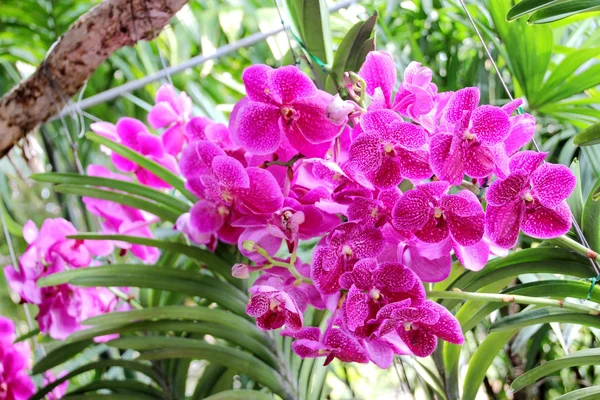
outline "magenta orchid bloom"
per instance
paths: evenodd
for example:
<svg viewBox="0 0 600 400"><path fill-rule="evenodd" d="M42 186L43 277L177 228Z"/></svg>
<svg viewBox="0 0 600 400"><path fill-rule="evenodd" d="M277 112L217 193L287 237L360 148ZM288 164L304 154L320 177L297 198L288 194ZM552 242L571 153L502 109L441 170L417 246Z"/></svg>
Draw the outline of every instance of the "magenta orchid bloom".
<svg viewBox="0 0 600 400"><path fill-rule="evenodd" d="M449 186L446 182L433 182L420 185L404 194L395 205L393 212L393 225L399 230L412 232L417 238L426 243L438 243L449 237L454 241L463 246L470 246L476 244L482 240L484 229L484 212L477 198L472 192L464 190L456 194L445 194Z"/></svg>
<svg viewBox="0 0 600 400"><path fill-rule="evenodd" d="M363 226L354 222L347 222L334 229L315 250L311 274L314 284L323 295L330 295L339 291L341 287L339 280L343 273L350 271L357 261L364 258L376 257L381 253L384 243L381 231L373 227Z"/></svg>
<svg viewBox="0 0 600 400"><path fill-rule="evenodd" d="M285 325L287 329L293 330L297 330L301 328L303 323L302 315L304 311L299 309L295 300L286 292L275 288L271 286L259 285L249 289L251 296L246 311L248 315L256 318L258 327L267 330L277 329ZM305 302L304 308L307 306Z"/></svg>
<svg viewBox="0 0 600 400"><path fill-rule="evenodd" d="M463 179L464 174L474 178L484 178L490 176L498 163L503 162L498 158L505 157L498 146L509 136L511 127L508 114L502 108L486 105L478 107L479 99L479 90L475 88L466 88L458 91L450 98L442 119L448 131L439 133L431 138L430 149L430 160L433 171L439 179L456 185L460 184Z"/></svg>
<svg viewBox="0 0 600 400"><path fill-rule="evenodd" d="M367 86L366 91L371 98L369 110L384 108L394 110L403 116L415 119L430 112L434 107L437 88L435 84L431 83L432 72L429 68L421 67L421 63L411 62L405 71L403 81L392 103L392 98L395 85L397 72L392 56L387 53L379 51L372 51L367 56L358 74L364 79Z"/></svg>
<svg viewBox="0 0 600 400"><path fill-rule="evenodd" d="M7 400L28 400L36 391L35 386L27 371L31 368L30 350L26 342L22 342L13 344L16 338L15 324L9 319L0 315L0 399Z"/></svg>
<svg viewBox="0 0 600 400"><path fill-rule="evenodd" d="M265 65L256 65L245 69L242 77L248 94L247 98L238 103L232 115L231 135L233 142L245 148L248 152L261 155L274 153L280 146L284 135L295 149L306 156L323 156L330 146L332 140L341 132L341 127L331 122L327 117L327 107L333 100L333 96L317 89L313 82L295 66L289 66L273 69Z"/></svg>
<svg viewBox="0 0 600 400"><path fill-rule="evenodd" d="M37 281L42 277L72 268L89 267L97 262L91 259L91 254L100 255L100 250L112 250L112 243L105 241L82 241L66 237L78 233L69 221L59 218L46 220L39 231L33 222L29 221L24 227L23 235L29 245L19 260L18 271L8 264L4 270L7 281L12 290L20 296L22 302L38 305L39 311L36 318L42 333L46 333L55 339L64 340L67 336L81 328L81 321L91 316L112 311L117 304L115 296L105 288L77 288L68 284L50 287L38 288Z"/></svg>
<svg viewBox="0 0 600 400"><path fill-rule="evenodd" d="M186 139L184 127L189 120L192 109L192 102L185 92L177 94L173 86L168 84L163 84L156 93L155 101L155 105L150 111L147 118L150 125L155 129L168 127L162 135L162 141L165 151L169 154L176 156L180 153Z"/></svg>
<svg viewBox="0 0 600 400"><path fill-rule="evenodd" d="M153 236L149 226L154 223L159 222L158 217L128 206L106 200L86 197L82 197L83 202L90 213L103 219L101 233L126 235L152 238ZM111 247L110 253L113 245L126 251L130 250L133 255L148 263L155 263L160 255L158 248L118 241L103 241ZM130 181L129 177L109 171L105 166L90 164L87 169L87 175L127 181Z"/></svg>
<svg viewBox="0 0 600 400"><path fill-rule="evenodd" d="M373 332L373 326L366 323L370 320L374 319L378 310L385 305L409 299L411 304L420 305L425 299L425 292L422 284L413 271L398 263L383 263L378 266L377 259L367 258L356 263L352 271L344 273L340 279L341 286L349 290L344 306L342 314L345 326L352 332L362 336L366 336Z"/></svg>
<svg viewBox="0 0 600 400"><path fill-rule="evenodd" d="M394 303L384 306L378 311L376 321L380 324L375 336L384 337L394 330L414 355L421 357L427 357L436 349L438 338L454 344L463 344L464 338L460 325L451 313L444 307L430 300L426 300L423 304L415 307L402 302Z"/></svg>
<svg viewBox="0 0 600 400"><path fill-rule="evenodd" d="M361 119L361 126L364 131L350 146L348 168L352 175L361 174L376 187L382 189L387 189L398 185L403 178L420 180L430 177L432 173L429 164L429 155L427 151L421 149L426 145L427 136L424 130L417 126L403 121L397 114L389 110L376 110L364 114Z"/></svg>
<svg viewBox="0 0 600 400"><path fill-rule="evenodd" d="M292 344L293 351L302 358L313 358L325 356L326 358L324 365L328 365L335 357L343 362L348 362L369 363L369 357L368 352L361 342L350 334L338 328L328 328L322 336L319 328L304 328L294 336L296 339Z"/></svg>
<svg viewBox="0 0 600 400"><path fill-rule="evenodd" d="M524 151L514 155L511 159L509 164L510 174L505 180L498 180L492 183L486 194L487 205L485 224L486 235L494 243L503 248L511 248L517 243L519 230L530 236L543 239L556 237L567 233L571 226L571 212L564 200L568 198L577 183L573 174L566 166L543 163L546 153L538 153L531 151Z"/></svg>
<svg viewBox="0 0 600 400"><path fill-rule="evenodd" d="M100 125L92 126L92 130L101 135L106 136L112 140L118 138L117 142L122 144L138 152L175 173L179 172L175 158L170 154L166 152L160 138L149 133L145 125L136 119L126 117L120 119L115 126L115 131L112 137L107 135L106 125ZM125 173L134 172L140 183L156 188L168 188L172 187L147 170L140 167L133 162L113 152L111 157L115 167Z"/></svg>

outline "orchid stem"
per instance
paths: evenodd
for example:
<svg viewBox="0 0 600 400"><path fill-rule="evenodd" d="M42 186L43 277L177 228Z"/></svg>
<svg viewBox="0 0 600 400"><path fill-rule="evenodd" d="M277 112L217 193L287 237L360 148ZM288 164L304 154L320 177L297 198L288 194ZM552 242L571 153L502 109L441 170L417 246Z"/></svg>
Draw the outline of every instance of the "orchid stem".
<svg viewBox="0 0 600 400"><path fill-rule="evenodd" d="M567 248L575 251L581 254L590 259L594 260L598 257L598 253L588 248L576 241L570 238L565 235L563 235L556 238L548 240L548 242L555 245L559 247Z"/></svg>
<svg viewBox="0 0 600 400"><path fill-rule="evenodd" d="M107 289L117 297L123 300L132 306L133 308L138 309L143 309L143 306L132 297L118 289L113 287L108 287Z"/></svg>
<svg viewBox="0 0 600 400"><path fill-rule="evenodd" d="M585 313L592 315L600 315L600 311L593 308L561 300L507 294L482 293L466 292L456 289L453 291L433 291L427 292L427 298L432 299L455 299L510 303L529 304L541 306L553 306Z"/></svg>
<svg viewBox="0 0 600 400"><path fill-rule="evenodd" d="M472 192L477 196L479 196L481 193L481 188L480 188L475 184L471 182L465 180L464 179L460 185L460 187L461 187L468 190Z"/></svg>

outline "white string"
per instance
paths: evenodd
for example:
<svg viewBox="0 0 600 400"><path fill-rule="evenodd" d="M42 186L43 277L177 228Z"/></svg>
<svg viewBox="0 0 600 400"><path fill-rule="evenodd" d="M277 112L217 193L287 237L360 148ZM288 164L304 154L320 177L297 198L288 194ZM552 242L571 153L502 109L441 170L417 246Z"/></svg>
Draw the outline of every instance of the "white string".
<svg viewBox="0 0 600 400"><path fill-rule="evenodd" d="M459 0L479 39L487 55L489 60L492 64L505 91L511 101L514 99L503 78L501 73L494 60L477 26L464 1L463 0ZM574 215L572 215L572 222L575 230L583 245L589 249L590 248L589 244L584 235ZM592 266L598 275L600 275L600 270L594 259L588 258ZM540 148L533 137L531 140L537 152L541 152Z"/></svg>

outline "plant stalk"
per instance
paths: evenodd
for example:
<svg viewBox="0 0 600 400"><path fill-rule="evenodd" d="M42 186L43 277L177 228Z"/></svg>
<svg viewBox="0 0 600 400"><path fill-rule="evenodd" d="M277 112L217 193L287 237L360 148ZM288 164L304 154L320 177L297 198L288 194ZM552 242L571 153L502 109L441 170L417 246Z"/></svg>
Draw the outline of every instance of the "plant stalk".
<svg viewBox="0 0 600 400"><path fill-rule="evenodd" d="M600 311L590 307L562 300L558 300L518 295L487 293L464 292L458 289L451 291L433 291L427 292L427 298L432 299L456 299L495 302L512 303L528 304L540 306L552 306L586 313L592 315L600 315Z"/></svg>

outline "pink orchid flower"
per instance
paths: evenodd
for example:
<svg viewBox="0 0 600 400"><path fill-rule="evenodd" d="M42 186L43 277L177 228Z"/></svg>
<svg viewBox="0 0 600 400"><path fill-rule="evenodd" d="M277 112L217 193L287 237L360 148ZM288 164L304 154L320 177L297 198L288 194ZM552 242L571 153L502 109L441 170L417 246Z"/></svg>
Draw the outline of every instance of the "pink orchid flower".
<svg viewBox="0 0 600 400"><path fill-rule="evenodd" d="M543 239L556 237L567 233L571 226L571 215L569 207L564 201L572 192L576 184L576 179L572 173L566 166L543 163L546 153L539 153L531 151L524 151L514 155L510 161L509 167L510 173L505 180L497 180L491 184L486 195L488 205L486 210L485 227L486 234L493 243L503 248L511 248L517 243L519 230L530 236Z"/></svg>
<svg viewBox="0 0 600 400"><path fill-rule="evenodd" d="M447 131L439 133L431 138L430 147L430 160L433 171L439 179L456 185L460 184L463 179L464 174L474 178L484 178L490 176L498 163L502 163L498 159L505 156L498 146L509 136L511 127L508 114L499 107L485 105L477 107L480 95L478 88L465 88L454 93L447 105L442 119Z"/></svg>
<svg viewBox="0 0 600 400"><path fill-rule="evenodd" d="M124 145L140 153L150 159L160 164L169 170L175 173L179 172L176 160L172 155L166 152L160 138L151 134L143 123L133 118L124 117L119 120L114 128L114 132L107 134L110 130L106 129L106 125L96 125L92 124L91 128L95 132L108 138ZM133 162L113 152L111 157L115 167L125 173L133 172L141 184L156 188L170 188L171 186L163 181L147 170L140 167Z"/></svg>
<svg viewBox="0 0 600 400"><path fill-rule="evenodd" d="M429 153L423 149L427 141L427 136L424 130L417 126L403 121L397 114L389 110L377 110L368 112L361 117L361 126L364 131L352 144L349 151L349 158L347 166L352 175L360 173L377 188L387 189L398 185L403 178L420 180L430 177L432 173L429 164Z"/></svg>
<svg viewBox="0 0 600 400"><path fill-rule="evenodd" d="M250 153L263 155L273 153L280 147L284 135L295 149L307 157L323 157L330 146L332 140L341 132L341 126L336 125L328 120L326 109L333 99L332 95L317 89L313 82L295 66L287 66L273 69L265 65L255 65L245 69L242 76L248 97L237 104L231 116L230 129L232 141L243 147Z"/></svg>
<svg viewBox="0 0 600 400"><path fill-rule="evenodd" d="M408 299L409 303L417 305L422 303L425 299L425 291L422 284L413 271L399 263L383 263L379 265L375 258L366 258L356 263L352 271L344 273L340 278L341 286L349 290L342 311L343 321L348 330L363 337L369 336L374 330L375 326L367 324L370 320L375 318L378 310L389 303L401 302Z"/></svg>
<svg viewBox="0 0 600 400"><path fill-rule="evenodd" d="M338 328L328 328L322 335L318 328L311 327L309 328L304 328L294 335L296 339L292 344L292 348L296 354L302 358L307 358L326 357L324 365L328 365L335 357L343 362L348 362L369 363L369 356L367 351L361 342L350 334Z"/></svg>
<svg viewBox="0 0 600 400"><path fill-rule="evenodd" d="M367 83L367 94L371 96L370 110L385 108L393 110L403 116L416 120L421 116L429 113L434 107L437 94L437 86L431 82L433 73L429 68L423 67L418 62L410 62L404 73L404 78L392 103L393 91L395 87L397 72L392 56L388 53L380 51L372 51L367 56L358 74Z"/></svg>
<svg viewBox="0 0 600 400"><path fill-rule="evenodd" d="M15 324L6 317L0 316L0 399L7 400L28 400L36 391L35 386L27 371L31 368L30 350L26 342L13 344L16 338Z"/></svg>
<svg viewBox="0 0 600 400"><path fill-rule="evenodd" d="M83 196L82 200L89 212L103 219L101 233L110 234L116 234L154 238L150 226L150 225L159 221L157 217L134 208L117 203L101 199L91 198ZM124 250L130 250L133 255L148 263L155 263L160 255L160 251L157 248L119 241L104 241L112 247L113 245ZM105 167L100 165L90 164L87 169L87 175L127 181L131 181L129 177L110 171Z"/></svg>
<svg viewBox="0 0 600 400"><path fill-rule="evenodd" d="M318 290L324 295L330 295L339 291L341 287L339 280L343 273L352 270L353 265L359 260L364 258L377 257L383 249L384 241L381 231L373 227L363 226L354 222L347 222L337 227L326 237L322 241L315 250L311 272L311 277Z"/></svg>
<svg viewBox="0 0 600 400"><path fill-rule="evenodd" d="M427 357L436 349L438 338L454 344L463 344L464 338L460 325L451 313L444 307L430 300L426 300L423 304L415 307L402 302L389 304L378 310L376 322L380 324L375 336L384 337L394 330L414 355L421 357Z"/></svg>
<svg viewBox="0 0 600 400"><path fill-rule="evenodd" d="M483 239L484 225L484 212L476 196L468 190L464 190L456 194L446 194L449 186L446 182L433 182L420 185L404 194L397 202L392 213L393 218L392 223L399 230L412 232L417 238L426 243L438 243L449 237L455 242L463 246L470 246L478 243Z"/></svg>
<svg viewBox="0 0 600 400"><path fill-rule="evenodd" d="M150 111L147 117L149 125L155 129L168 127L162 135L162 141L165 151L169 154L176 156L180 153L186 139L184 127L189 120L192 109L192 102L185 92L177 94L174 87L169 84L163 84L156 93L155 100L155 104Z"/></svg>

